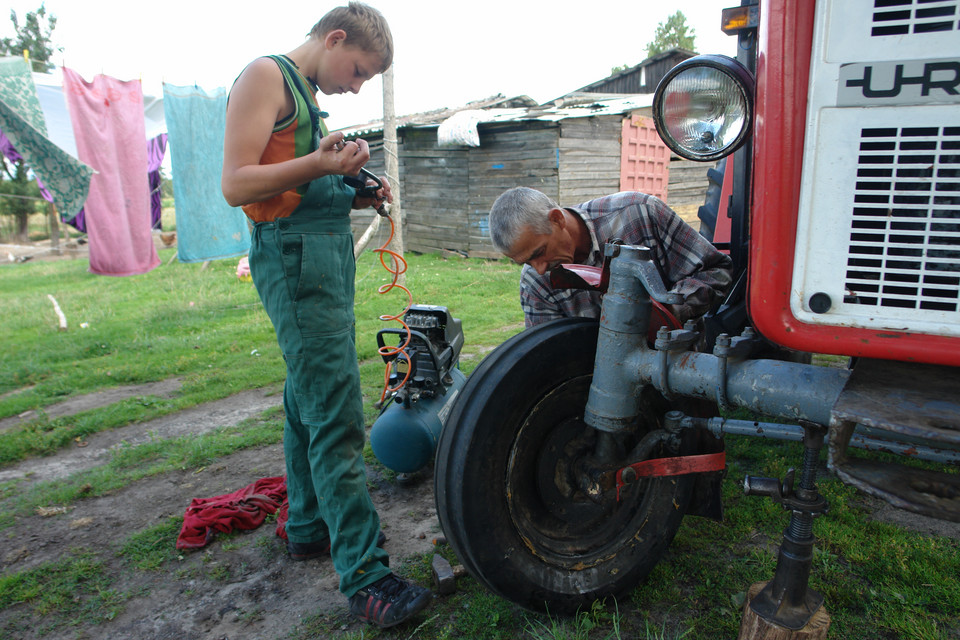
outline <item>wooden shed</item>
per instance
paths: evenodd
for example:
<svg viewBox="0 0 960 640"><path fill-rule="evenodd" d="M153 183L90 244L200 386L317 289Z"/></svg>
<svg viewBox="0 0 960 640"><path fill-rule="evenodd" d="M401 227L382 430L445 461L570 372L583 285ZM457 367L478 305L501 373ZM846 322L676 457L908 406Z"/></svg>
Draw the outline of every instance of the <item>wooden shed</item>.
<svg viewBox="0 0 960 640"><path fill-rule="evenodd" d="M450 251L474 257L499 257L489 240L487 216L495 198L505 190L517 186L535 187L566 206L623 190L638 190L660 197L696 227L696 212L706 188L705 165L692 167L698 175L685 175L657 135L650 116L651 95L576 95L539 106L524 97L509 99L499 96L457 109L400 118L397 129L405 249L421 253ZM440 127L457 113L474 115L477 146L446 143ZM383 174L382 124L373 123L343 130L348 138L363 137L371 146L370 170ZM680 198L686 190L673 180L673 175L695 181L693 202ZM354 213L354 231L359 235L370 222L370 211Z"/></svg>

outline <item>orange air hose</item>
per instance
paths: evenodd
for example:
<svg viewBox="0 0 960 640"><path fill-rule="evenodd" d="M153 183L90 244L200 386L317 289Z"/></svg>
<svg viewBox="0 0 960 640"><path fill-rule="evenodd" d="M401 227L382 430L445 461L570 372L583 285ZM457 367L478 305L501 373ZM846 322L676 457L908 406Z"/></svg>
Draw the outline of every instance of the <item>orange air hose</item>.
<svg viewBox="0 0 960 640"><path fill-rule="evenodd" d="M380 315L379 319L386 322L393 321L400 322L406 333L406 337L402 344L394 347L386 345L378 349L378 353L385 358L392 356L397 357L401 356L407 359L408 363L406 374L396 387L389 388L390 362L387 362L384 378L384 384L380 399L381 404L389 393L399 390L408 381L412 367L409 363L409 357L405 350L411 339L410 330L403 317L413 304L413 296L407 288L397 282L400 275L406 272L407 264L402 255L387 248L395 235L395 227L393 219L388 215L384 216L390 221L390 234L381 247L372 251L378 253L382 265L393 277L392 282L378 287L378 293L384 294L395 288L402 289L407 295L407 304L401 312L395 315ZM391 259L391 265L387 265L386 258L388 254Z"/></svg>

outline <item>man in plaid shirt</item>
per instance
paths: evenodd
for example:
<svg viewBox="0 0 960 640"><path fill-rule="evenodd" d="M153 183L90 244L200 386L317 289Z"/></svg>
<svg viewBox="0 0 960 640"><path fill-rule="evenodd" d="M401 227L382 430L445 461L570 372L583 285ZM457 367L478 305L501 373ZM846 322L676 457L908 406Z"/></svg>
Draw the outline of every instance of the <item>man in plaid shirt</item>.
<svg viewBox="0 0 960 640"><path fill-rule="evenodd" d="M521 273L520 295L527 328L562 317L599 317L601 294L593 291L574 289L555 289L550 286L549 271L561 264L602 265L604 243L619 237L625 244L646 246L652 250L653 257L668 290L682 294L685 303L669 307L680 322L701 316L719 300L731 283L731 260L683 221L658 198L637 192L623 192L592 200L574 207L561 207L540 191L518 186L500 195L489 213L489 229L494 246L513 261L524 266Z"/></svg>

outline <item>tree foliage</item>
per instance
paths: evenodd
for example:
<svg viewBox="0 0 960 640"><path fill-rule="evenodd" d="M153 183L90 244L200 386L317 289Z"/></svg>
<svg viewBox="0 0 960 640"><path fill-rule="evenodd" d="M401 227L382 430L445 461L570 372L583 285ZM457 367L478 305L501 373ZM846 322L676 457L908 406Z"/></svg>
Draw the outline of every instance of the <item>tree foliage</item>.
<svg viewBox="0 0 960 640"><path fill-rule="evenodd" d="M647 57L651 57L673 48L680 48L695 51L695 30L687 25L685 16L681 11L677 11L664 22L658 24L654 38L647 46Z"/></svg>
<svg viewBox="0 0 960 640"><path fill-rule="evenodd" d="M55 49L52 44L51 36L57 21L56 16L47 13L45 7L42 3L38 10L31 12L27 12L21 25L15 10L11 9L10 18L14 28L15 36L11 37L0 38L0 55L23 55L24 50L28 52L33 72L48 72L53 69L54 65L51 61Z"/></svg>
<svg viewBox="0 0 960 640"><path fill-rule="evenodd" d="M37 212L37 204L40 199L40 190L35 180L28 175L28 170L22 161L14 163L9 161L0 154L0 167L2 167L2 179L0 179L0 215L14 216L14 234L22 239L26 236L28 216Z"/></svg>
<svg viewBox="0 0 960 640"><path fill-rule="evenodd" d="M56 16L48 13L43 4L35 11L26 13L22 26L14 9L10 11L10 17L16 36L0 38L0 55L20 56L27 50L31 63L32 70L36 72L48 72L54 67L51 58L55 50L52 44L51 37L57 21ZM27 240L28 216L36 212L40 194L38 186L22 159L14 162L0 154L0 215L11 215L15 221L14 234L21 240Z"/></svg>

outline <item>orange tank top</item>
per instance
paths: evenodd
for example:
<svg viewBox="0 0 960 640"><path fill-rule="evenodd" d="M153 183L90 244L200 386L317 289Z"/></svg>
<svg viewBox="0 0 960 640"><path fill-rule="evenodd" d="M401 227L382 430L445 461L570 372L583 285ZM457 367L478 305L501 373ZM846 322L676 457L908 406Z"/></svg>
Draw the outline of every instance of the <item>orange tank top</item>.
<svg viewBox="0 0 960 640"><path fill-rule="evenodd" d="M273 131L260 160L260 165L278 163L307 155L316 149L320 138L328 133L316 101L315 90L311 90L311 84L285 55L273 55L269 58L276 61L294 98L295 108L291 114L275 124ZM242 210L254 222L265 222L289 216L299 205L307 188L306 184L282 193L267 200L242 206Z"/></svg>

